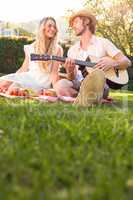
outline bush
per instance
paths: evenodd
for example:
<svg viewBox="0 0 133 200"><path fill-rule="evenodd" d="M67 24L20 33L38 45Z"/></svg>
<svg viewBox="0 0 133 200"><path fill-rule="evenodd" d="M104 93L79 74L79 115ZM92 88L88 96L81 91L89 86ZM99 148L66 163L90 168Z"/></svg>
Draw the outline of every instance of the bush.
<svg viewBox="0 0 133 200"><path fill-rule="evenodd" d="M31 40L26 39L28 38L11 39L13 38L0 38L0 73L2 74L6 74L16 72L17 69L22 65L24 58L24 51L23 49L24 45L34 42ZM65 58L67 56L67 52L69 47L63 44L60 45L63 47L64 54Z"/></svg>
<svg viewBox="0 0 133 200"><path fill-rule="evenodd" d="M128 89L129 91L133 91L133 80L129 80L128 85Z"/></svg>
<svg viewBox="0 0 133 200"><path fill-rule="evenodd" d="M22 65L24 58L24 53L23 46L32 42L33 41L30 41L26 38L13 39L11 38L1 38L0 41L0 73L2 73L6 74L14 72Z"/></svg>

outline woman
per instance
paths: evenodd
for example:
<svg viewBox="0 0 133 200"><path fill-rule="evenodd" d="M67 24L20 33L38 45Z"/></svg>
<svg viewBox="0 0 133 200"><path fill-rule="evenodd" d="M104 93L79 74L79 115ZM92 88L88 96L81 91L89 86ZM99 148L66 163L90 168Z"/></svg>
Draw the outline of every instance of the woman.
<svg viewBox="0 0 133 200"><path fill-rule="evenodd" d="M24 48L25 54L25 58L23 63L19 70L15 73L4 76L0 78L0 92L7 92L8 94L12 94L21 95L22 91L21 88L26 89L31 89L38 92L42 90L43 89L48 89L52 87L59 79L58 72L59 62L53 61L55 62L49 61L31 61L30 59L30 55L31 53L42 54L49 54L49 55L53 54L58 56L62 56L63 52L62 48L57 44L57 33L58 31L55 19L51 17L46 17L48 18L43 18L40 22L38 33L35 42L29 45L25 45Z"/></svg>

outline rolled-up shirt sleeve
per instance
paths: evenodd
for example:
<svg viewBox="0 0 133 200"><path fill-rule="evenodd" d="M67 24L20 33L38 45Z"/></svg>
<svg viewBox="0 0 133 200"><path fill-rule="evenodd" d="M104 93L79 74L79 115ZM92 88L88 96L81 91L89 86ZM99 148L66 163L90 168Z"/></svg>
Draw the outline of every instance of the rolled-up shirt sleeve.
<svg viewBox="0 0 133 200"><path fill-rule="evenodd" d="M111 57L113 57L117 55L117 54L121 52L121 50L116 47L112 42L107 39L104 39L104 47L107 55Z"/></svg>

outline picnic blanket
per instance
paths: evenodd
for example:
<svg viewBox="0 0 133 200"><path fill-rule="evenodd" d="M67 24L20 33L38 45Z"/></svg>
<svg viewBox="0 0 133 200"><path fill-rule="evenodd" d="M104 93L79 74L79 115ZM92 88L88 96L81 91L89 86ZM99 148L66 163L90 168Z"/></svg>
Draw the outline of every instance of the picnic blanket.
<svg viewBox="0 0 133 200"><path fill-rule="evenodd" d="M3 93L5 92L0 92L0 96L3 97L13 99L15 98L20 99L32 99L37 100L43 102L54 102L52 103L60 101L65 102L72 103L74 102L76 98L68 96L57 96L57 95L54 89L53 88L49 89L44 89L40 92L39 93L32 89L26 89L20 88L20 93L13 92L13 94L11 91L10 95L8 92ZM113 103L113 99L108 97L107 99L103 99L101 100L101 104L111 104ZM18 94L20 95L21 93L21 96L18 96Z"/></svg>
<svg viewBox="0 0 133 200"><path fill-rule="evenodd" d="M75 99L75 98L67 96L57 96L59 97L55 96L40 95L36 96L19 96L11 95L4 93L0 93L0 96L3 97L11 99L29 99L36 100L42 102L52 102L50 103L59 102L74 103ZM112 98L106 98L108 99L103 99L101 100L101 104L103 104L112 105L114 102Z"/></svg>
<svg viewBox="0 0 133 200"><path fill-rule="evenodd" d="M73 103L75 99L76 98L65 96L57 96L59 97L55 96L42 95L34 96L30 95L26 96L19 96L11 95L4 93L0 93L0 96L3 97L13 99L17 98L15 99L32 99L40 101L49 102L53 102L62 101L70 103Z"/></svg>

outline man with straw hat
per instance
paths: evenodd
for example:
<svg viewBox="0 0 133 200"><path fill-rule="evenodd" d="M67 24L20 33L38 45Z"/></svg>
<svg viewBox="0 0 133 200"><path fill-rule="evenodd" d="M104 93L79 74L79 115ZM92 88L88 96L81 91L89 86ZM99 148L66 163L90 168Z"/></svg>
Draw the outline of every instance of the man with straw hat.
<svg viewBox="0 0 133 200"><path fill-rule="evenodd" d="M108 96L108 92L104 72L110 68L123 69L127 68L131 63L129 59L111 42L107 39L95 36L96 25L97 21L94 15L87 10L81 10L76 13L72 14L69 20L69 26L72 27L75 32L76 36L80 36L80 40L73 45L68 51L68 58L67 58L64 66L66 69L69 80L63 80L63 79L58 82L57 89L59 93L60 88L62 92L64 86L65 88L64 92L68 91L67 94L71 96L77 95L76 94L79 88L79 91L77 98L76 96L75 104L84 106L88 106L92 105L96 103L100 103L102 98L106 98ZM74 59L82 60L86 60L88 55L92 62L98 63L93 67L93 69L84 79L81 73L75 65ZM80 90L79 86L80 84Z"/></svg>

